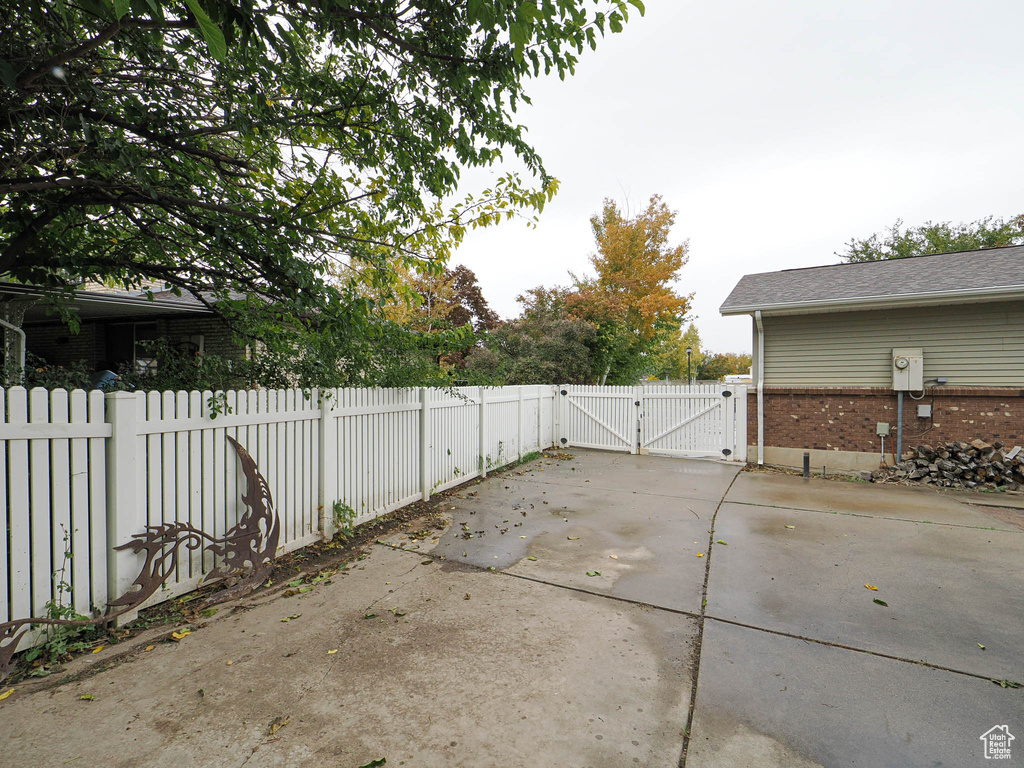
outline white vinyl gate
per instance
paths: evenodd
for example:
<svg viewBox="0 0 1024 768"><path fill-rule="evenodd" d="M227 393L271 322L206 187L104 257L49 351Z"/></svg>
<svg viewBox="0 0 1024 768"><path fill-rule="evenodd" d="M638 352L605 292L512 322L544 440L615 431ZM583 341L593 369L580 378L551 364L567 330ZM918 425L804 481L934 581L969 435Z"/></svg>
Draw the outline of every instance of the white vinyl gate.
<svg viewBox="0 0 1024 768"><path fill-rule="evenodd" d="M560 441L562 445L624 452L687 457L721 458L746 462L746 387L719 385L654 385L632 387L566 386L560 387L561 431Z"/></svg>

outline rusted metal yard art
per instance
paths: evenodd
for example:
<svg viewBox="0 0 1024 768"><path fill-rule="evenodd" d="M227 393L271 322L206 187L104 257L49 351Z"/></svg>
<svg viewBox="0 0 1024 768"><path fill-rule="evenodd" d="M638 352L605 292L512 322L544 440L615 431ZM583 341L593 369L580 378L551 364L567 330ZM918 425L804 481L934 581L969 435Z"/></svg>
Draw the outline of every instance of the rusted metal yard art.
<svg viewBox="0 0 1024 768"><path fill-rule="evenodd" d="M0 624L0 681L8 675L13 665L13 657L23 636L36 626L85 626L108 622L140 606L159 589L176 568L178 552L181 546L193 551L204 547L216 557L219 563L203 580L203 585L222 579L228 588L218 592L204 602L203 607L243 596L264 582L272 571L280 536L280 521L274 507L270 490L249 452L231 437L226 436L238 456L247 484L242 500L247 509L236 525L220 538L216 538L186 523L178 522L146 527L146 532L134 535L130 541L114 549L145 553L145 562L139 575L126 593L108 602L105 614L94 619L72 620L30 617Z"/></svg>

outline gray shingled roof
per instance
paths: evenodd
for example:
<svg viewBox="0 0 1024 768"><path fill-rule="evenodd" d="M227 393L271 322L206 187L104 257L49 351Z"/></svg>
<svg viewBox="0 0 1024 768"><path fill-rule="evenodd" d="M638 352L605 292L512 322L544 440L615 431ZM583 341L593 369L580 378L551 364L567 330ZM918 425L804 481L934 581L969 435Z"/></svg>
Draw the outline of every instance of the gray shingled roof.
<svg viewBox="0 0 1024 768"><path fill-rule="evenodd" d="M721 314L743 314L756 310L799 311L852 308L858 305L878 306L927 301L931 303L982 298L990 294L1011 298L1017 295L1024 296L1024 245L932 255L909 258L824 266L745 275L720 308Z"/></svg>

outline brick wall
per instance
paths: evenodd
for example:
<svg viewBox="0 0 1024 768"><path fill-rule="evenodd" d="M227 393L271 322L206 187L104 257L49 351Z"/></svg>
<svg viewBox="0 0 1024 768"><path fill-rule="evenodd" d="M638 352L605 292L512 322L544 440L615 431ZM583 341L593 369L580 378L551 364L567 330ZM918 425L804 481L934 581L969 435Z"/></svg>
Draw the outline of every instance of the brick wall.
<svg viewBox="0 0 1024 768"><path fill-rule="evenodd" d="M83 324L78 334L73 334L64 324L46 324L25 327L27 349L53 365L66 366L79 361L85 361L90 368L104 355L103 336L95 324Z"/></svg>
<svg viewBox="0 0 1024 768"><path fill-rule="evenodd" d="M245 348L235 342L233 334L225 324L219 319L210 317L177 317L166 320L160 331L171 344L181 341L184 337L202 334L204 338L204 353L218 356L227 359L245 359Z"/></svg>
<svg viewBox="0 0 1024 768"><path fill-rule="evenodd" d="M766 387L764 397L764 446L863 452L878 452L880 444L876 431L876 422L889 422L894 439L897 427L897 394L886 388L814 388ZM978 438L1024 445L1024 390L1016 388L952 387L935 387L920 401L904 395L903 446L954 440L968 441ZM757 444L757 393L752 390L748 396L748 445ZM919 404L933 404L933 418L919 418L916 411Z"/></svg>
<svg viewBox="0 0 1024 768"><path fill-rule="evenodd" d="M83 322L79 334L73 334L64 324L38 324L25 327L28 350L55 365L66 365L78 361L84 361L91 370L107 360L106 341L107 322ZM152 319L139 319L138 322L156 322L157 333L173 345L187 337L202 334L204 338L204 349L206 353L229 359L244 359L246 347L236 344L232 333L222 321L214 317L204 316L176 317Z"/></svg>

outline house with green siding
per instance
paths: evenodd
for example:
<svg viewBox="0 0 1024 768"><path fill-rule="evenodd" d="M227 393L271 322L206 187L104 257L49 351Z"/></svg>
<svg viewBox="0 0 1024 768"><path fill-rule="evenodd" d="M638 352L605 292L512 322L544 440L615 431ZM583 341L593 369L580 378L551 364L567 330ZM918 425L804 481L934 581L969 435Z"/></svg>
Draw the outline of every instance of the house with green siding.
<svg viewBox="0 0 1024 768"><path fill-rule="evenodd" d="M897 449L952 440L997 440L1009 445L1024 445L1024 246L998 248L744 275L720 309L722 314L752 316L754 386L749 396L748 453L760 463L800 466L805 450L811 453L811 466L850 470L876 468L883 461L892 465Z"/></svg>

